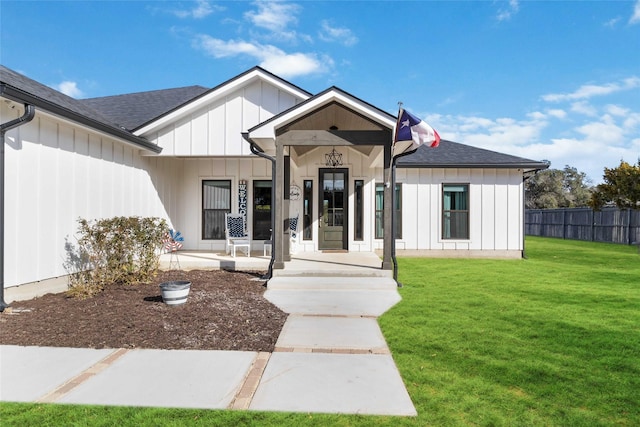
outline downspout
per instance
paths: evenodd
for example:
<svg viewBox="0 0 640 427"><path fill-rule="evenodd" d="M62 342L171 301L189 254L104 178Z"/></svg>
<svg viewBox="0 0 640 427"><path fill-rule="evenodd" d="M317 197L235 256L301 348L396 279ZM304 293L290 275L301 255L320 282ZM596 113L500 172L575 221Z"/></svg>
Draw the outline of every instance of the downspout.
<svg viewBox="0 0 640 427"><path fill-rule="evenodd" d="M275 221L275 210L276 208L274 204L275 200L275 188L276 166L276 159L273 157L268 155L253 141L249 138L248 133L242 133L243 138L248 142L249 142L251 151L255 154L270 161L272 165L272 176L271 199L272 200L271 207L271 228L272 232L271 239L272 245L271 256L267 274L262 278L267 281L266 285L273 275L273 268L275 260L275 244L273 233Z"/></svg>
<svg viewBox="0 0 640 427"><path fill-rule="evenodd" d="M29 122L35 117L35 106L28 104L24 104L25 110L24 115L8 122L0 124L0 164L1 168L0 179L0 313L9 306L5 301L4 296L4 267L5 215L5 207L4 203L5 197L5 136L6 132Z"/></svg>
<svg viewBox="0 0 640 427"><path fill-rule="evenodd" d="M397 155L392 158L391 175L391 206L392 210L391 215L391 231L392 235L391 246L391 256L393 264L393 278L399 288L403 286L398 280L398 268L396 256L396 229L395 225L396 221L395 197L396 175L396 163L398 158L410 155L416 152L416 149L411 151L402 153Z"/></svg>

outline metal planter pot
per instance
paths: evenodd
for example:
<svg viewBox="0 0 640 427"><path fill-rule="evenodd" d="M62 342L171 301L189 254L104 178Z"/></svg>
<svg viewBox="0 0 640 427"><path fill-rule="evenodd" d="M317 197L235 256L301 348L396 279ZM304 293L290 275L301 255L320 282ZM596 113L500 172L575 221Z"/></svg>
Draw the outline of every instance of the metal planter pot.
<svg viewBox="0 0 640 427"><path fill-rule="evenodd" d="M159 285L162 293L162 297L164 302L168 305L180 305L185 303L187 299L190 289L191 281L172 281L170 282L164 282Z"/></svg>

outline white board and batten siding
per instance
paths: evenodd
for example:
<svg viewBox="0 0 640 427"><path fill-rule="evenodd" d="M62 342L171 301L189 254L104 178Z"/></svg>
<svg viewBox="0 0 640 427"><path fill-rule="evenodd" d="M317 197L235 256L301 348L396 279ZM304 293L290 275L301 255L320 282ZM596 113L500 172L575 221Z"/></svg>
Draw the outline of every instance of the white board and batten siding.
<svg viewBox="0 0 640 427"><path fill-rule="evenodd" d="M231 206L232 212L238 212L237 199L239 180L243 179L248 182L247 195L248 200L252 200L253 195L252 180L271 180L271 163L263 158L253 157L221 158L200 158L160 159L170 163L175 172L174 177L175 186L181 190L170 203L175 209L171 216L173 223L185 238L184 249L193 250L223 251L225 247L225 240L203 240L202 235L203 211L202 213L203 187L202 182L206 180L229 180L231 184ZM251 236L253 232L252 225L253 217L250 203L248 211L248 227Z"/></svg>
<svg viewBox="0 0 640 427"><path fill-rule="evenodd" d="M417 251L416 255L441 256L482 256L519 257L523 248L523 219L524 213L522 203L523 191L522 172L516 169L466 169L462 168L440 169L397 168L396 181L402 184L402 204L403 226L402 237L397 240L396 250ZM443 184L469 184L469 240L460 240L442 239L442 200ZM378 180L382 182L381 170L377 172ZM382 240L377 240L377 248L382 248Z"/></svg>
<svg viewBox="0 0 640 427"><path fill-rule="evenodd" d="M181 116L176 121L172 121L162 128L141 134L164 150L158 156L248 156L252 154L249 145L243 138L241 134L252 127L297 104L304 100L265 81L258 79L229 93L225 93L192 111L189 106L185 106L183 112L176 112Z"/></svg>
<svg viewBox="0 0 640 427"><path fill-rule="evenodd" d="M32 121L8 132L5 137L5 288L67 275L64 266L68 253L67 244L75 245L79 217L91 220L116 216L157 216L168 219L169 215L162 200L169 194L176 193L169 175L159 160L140 156L138 149L105 135L36 110L36 115ZM3 121L16 115L1 103Z"/></svg>

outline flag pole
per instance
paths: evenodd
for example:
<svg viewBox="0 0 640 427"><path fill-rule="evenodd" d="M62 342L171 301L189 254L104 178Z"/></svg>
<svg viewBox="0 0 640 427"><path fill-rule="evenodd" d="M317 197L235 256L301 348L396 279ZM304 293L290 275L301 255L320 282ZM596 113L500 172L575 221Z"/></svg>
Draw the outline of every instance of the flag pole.
<svg viewBox="0 0 640 427"><path fill-rule="evenodd" d="M398 113L394 135L391 147L391 155L389 177L389 183L391 198L391 255L393 266L393 278L399 288L403 285L397 280L398 274L398 268L396 256L396 217L395 200L396 196L395 192L396 180L396 174L395 147L400 119L402 111L403 102L398 102Z"/></svg>
<svg viewBox="0 0 640 427"><path fill-rule="evenodd" d="M402 108L402 103L399 101L399 109L395 132L391 148L391 158L389 176L389 183L391 194L391 237L390 248L394 271L393 277L399 288L403 285L397 281L398 273L398 269L396 255L396 211L395 207L396 201L396 195L395 191L396 183L396 167L397 159L415 153L420 146L428 142L431 147L437 147L439 143L440 138L436 131L423 121L412 115ZM400 153L396 154L395 149L399 140L408 141L412 141L412 145ZM407 127L407 131L400 135L400 127Z"/></svg>

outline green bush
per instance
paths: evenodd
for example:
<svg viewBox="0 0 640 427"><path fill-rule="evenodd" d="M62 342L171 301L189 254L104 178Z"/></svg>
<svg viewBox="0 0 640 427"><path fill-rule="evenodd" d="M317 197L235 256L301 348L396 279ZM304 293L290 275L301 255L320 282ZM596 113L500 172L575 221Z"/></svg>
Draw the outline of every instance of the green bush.
<svg viewBox="0 0 640 427"><path fill-rule="evenodd" d="M165 220L159 218L115 217L90 222L84 219L79 219L79 253L75 258L75 271L70 275L69 292L74 297L89 297L99 292L110 284L132 284L150 282L157 272L163 240L169 231Z"/></svg>

